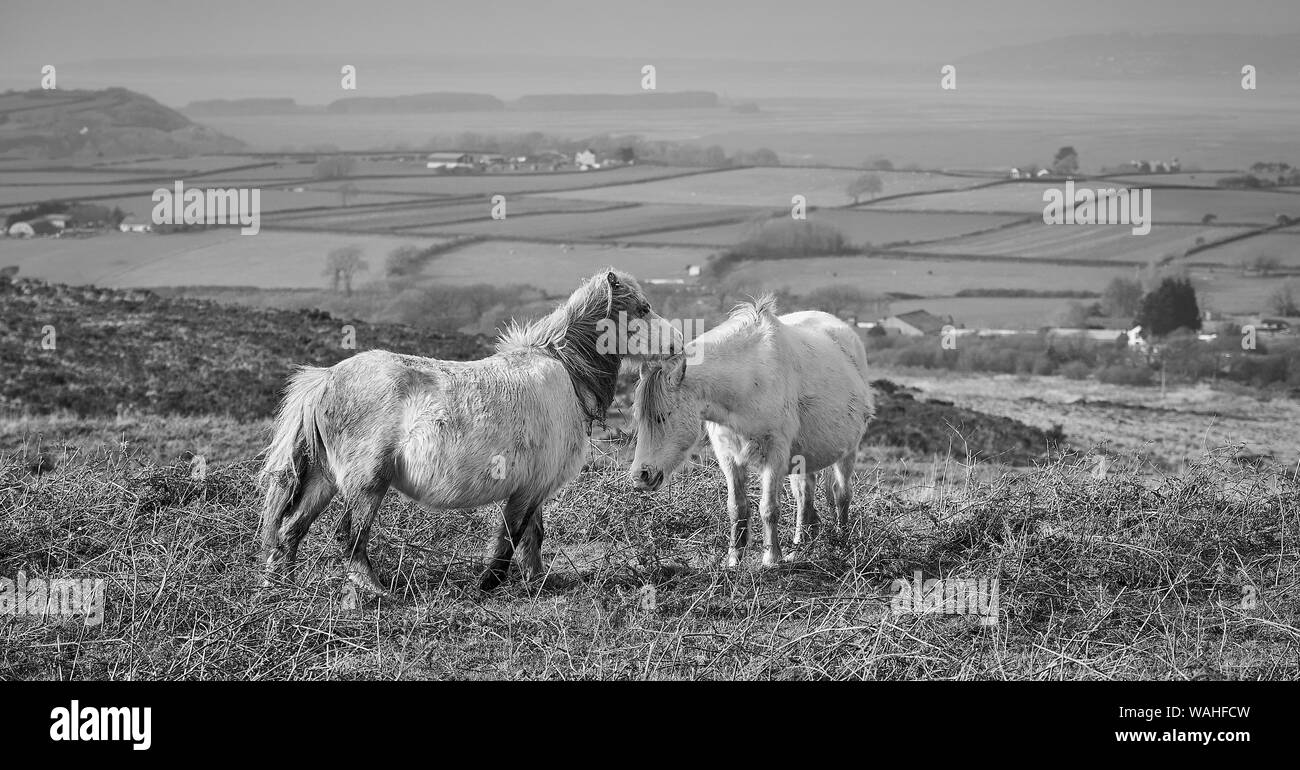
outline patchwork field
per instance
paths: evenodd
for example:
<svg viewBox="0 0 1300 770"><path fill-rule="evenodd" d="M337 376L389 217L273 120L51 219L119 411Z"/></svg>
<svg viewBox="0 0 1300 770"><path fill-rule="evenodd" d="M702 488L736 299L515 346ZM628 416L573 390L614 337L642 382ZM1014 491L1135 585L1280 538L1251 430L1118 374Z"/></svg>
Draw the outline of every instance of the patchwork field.
<svg viewBox="0 0 1300 770"><path fill-rule="evenodd" d="M278 216L273 221L278 225L297 228L323 227L363 231L387 231L434 227L440 225L479 222L491 219L492 204L486 196L482 201L442 203L436 201L406 202L402 205L360 210L354 208ZM538 196L519 196L507 201L507 217L526 215L569 212L602 211L626 205Z"/></svg>
<svg viewBox="0 0 1300 770"><path fill-rule="evenodd" d="M1231 266L1236 266L1244 260L1249 261L1261 256L1275 257L1282 268L1300 268L1300 233L1287 230L1266 233L1208 249L1187 258L1194 263L1213 263Z"/></svg>
<svg viewBox="0 0 1300 770"><path fill-rule="evenodd" d="M963 188L984 183L988 180L920 172L895 172L816 168L765 167L730 170L699 176L657 181L653 183L602 188L598 190L564 193L568 197L648 203L736 205L790 208L793 195L804 195L809 206L823 207L848 205L853 202L844 191L851 182L866 173L876 174L883 183L883 196L932 190Z"/></svg>
<svg viewBox="0 0 1300 770"><path fill-rule="evenodd" d="M925 296L951 295L965 289L1073 290L1100 292L1113 277L1131 275L1131 270L1104 266L1040 265L964 260L884 258L857 256L846 256L745 262L733 269L730 275L739 280L770 287L786 287L797 293L804 293L820 287L832 285L850 285L871 293L895 292Z"/></svg>
<svg viewBox="0 0 1300 770"><path fill-rule="evenodd" d="M340 211L346 213L348 209L341 209L341 199L339 193L306 191L295 192L274 188L259 188L260 210L264 216L263 225L268 224L265 215L281 212L312 209L333 209L336 217ZM152 199L153 190L145 193L95 200L96 205L111 207L116 206L143 221L150 221L155 204ZM409 203L411 198L404 196L362 192L348 198L349 206L389 203ZM171 189L170 184L162 186ZM205 188L211 185L203 184Z"/></svg>
<svg viewBox="0 0 1300 770"><path fill-rule="evenodd" d="M655 205L651 204L595 211L524 216L495 220L485 217L478 221L420 229L419 232L427 232L493 236L513 238L539 238L608 239L626 237L639 241L653 240L654 235L643 237L647 231L659 231L729 220L745 221L764 216L767 212L751 208L699 205Z"/></svg>
<svg viewBox="0 0 1300 770"><path fill-rule="evenodd" d="M890 311L896 315L922 309L939 316L951 316L955 324L973 328L1016 329L1036 329L1043 326L1059 324L1071 300L1056 298L997 298L932 297L918 300L897 300L890 303Z"/></svg>
<svg viewBox="0 0 1300 770"><path fill-rule="evenodd" d="M664 248L585 244L564 245L547 243L487 241L468 245L442 254L424 269L423 278L440 285L468 285L486 283L503 286L514 284L532 285L552 293L570 292L580 282L602 267L614 265L631 272L642 281L685 278L687 265L701 264L711 251L679 247Z"/></svg>
<svg viewBox="0 0 1300 770"><path fill-rule="evenodd" d="M1155 223L1178 224L1199 224L1206 215L1213 214L1219 224L1276 224L1278 213L1300 218L1300 196L1284 192L1210 189L1200 190L1152 188L1151 201L1152 216ZM1046 189L1062 189L1063 183L1026 182L1005 184L965 191L940 193L889 200L868 204L872 210L960 211L1012 212L1041 215L1045 205L1042 195ZM1092 189L1112 187L1111 180L1093 180L1076 184Z"/></svg>
<svg viewBox="0 0 1300 770"><path fill-rule="evenodd" d="M951 214L903 212L889 212L855 209L819 209L808 213L808 221L826 223L836 228L855 246L893 244L903 242L920 242L957 236L1012 224L1020 217L990 214ZM645 234L637 237L636 242L690 245L732 246L753 233L754 221ZM788 212L779 209L776 214L783 217Z"/></svg>
<svg viewBox="0 0 1300 770"><path fill-rule="evenodd" d="M1107 262L1143 263L1169 256L1180 256L1195 245L1212 242L1248 232L1251 228L1241 228L1170 225L1157 225L1144 235L1133 234L1131 226L1046 225L1040 221L1025 224L993 232L948 240L941 243L927 243L920 248L928 253L1019 257L1035 259L1062 259Z"/></svg>
<svg viewBox="0 0 1300 770"><path fill-rule="evenodd" d="M327 255L332 249L356 244L371 268L359 275L363 281L380 276L386 255L401 244L428 246L447 241L433 236L348 235L294 232L262 232L255 236L242 236L235 228L163 236L115 233L89 239L8 239L3 248L3 265L17 265L22 276L77 285L90 284L107 287L138 287L202 285L271 288L323 288L329 283L322 273Z"/></svg>
<svg viewBox="0 0 1300 770"><path fill-rule="evenodd" d="M358 178L311 183L308 187L314 190L335 190L341 185L349 182L363 190L386 193L399 193L433 195L503 195L575 190L604 185L619 185L675 177L692 177L706 170L647 165L636 165L603 170L580 172L528 173L461 175L428 173L422 176ZM704 176L713 175L708 171Z"/></svg>

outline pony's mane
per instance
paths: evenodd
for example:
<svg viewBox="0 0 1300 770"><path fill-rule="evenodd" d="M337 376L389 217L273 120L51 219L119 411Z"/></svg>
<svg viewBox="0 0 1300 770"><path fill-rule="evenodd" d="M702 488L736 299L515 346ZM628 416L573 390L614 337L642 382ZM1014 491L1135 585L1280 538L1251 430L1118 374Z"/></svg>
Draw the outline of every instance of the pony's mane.
<svg viewBox="0 0 1300 770"><path fill-rule="evenodd" d="M769 292L753 298L749 301L738 304L729 312L729 319L742 323L757 324L767 319L775 319L777 312L776 296Z"/></svg>
<svg viewBox="0 0 1300 770"><path fill-rule="evenodd" d="M597 322L617 316L620 310L637 316L638 306L645 301L631 276L619 271L602 270L577 289L570 297L544 318L524 325L512 320L510 327L502 333L496 344L497 353L507 353L526 349L539 351L558 359L569 375L583 410L589 421L603 421L613 400L621 358L620 354L599 352L597 344L600 333ZM610 284L606 275L612 271L618 280L617 284Z"/></svg>
<svg viewBox="0 0 1300 770"><path fill-rule="evenodd" d="M655 435L659 426L666 420L666 377L663 365L652 365L641 375L636 385L633 400L635 411L637 430L645 430Z"/></svg>

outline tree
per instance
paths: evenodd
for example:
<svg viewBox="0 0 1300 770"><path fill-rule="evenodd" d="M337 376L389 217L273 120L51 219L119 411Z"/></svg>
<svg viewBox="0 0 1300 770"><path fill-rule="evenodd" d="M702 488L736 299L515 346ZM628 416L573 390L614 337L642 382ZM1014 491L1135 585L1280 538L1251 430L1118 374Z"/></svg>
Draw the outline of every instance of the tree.
<svg viewBox="0 0 1300 770"><path fill-rule="evenodd" d="M1112 279L1103 292L1100 303L1104 313L1109 317L1132 318L1141 306L1143 294L1141 282L1137 280L1120 277Z"/></svg>
<svg viewBox="0 0 1300 770"><path fill-rule="evenodd" d="M391 278L401 278L411 276L417 271L422 259L422 249L412 244L402 244L389 253L385 261L385 274Z"/></svg>
<svg viewBox="0 0 1300 770"><path fill-rule="evenodd" d="M359 191L356 185L350 182L347 182L340 186L338 190L343 206L347 208L349 199L355 197Z"/></svg>
<svg viewBox="0 0 1300 770"><path fill-rule="evenodd" d="M865 174L860 176L848 185L846 192L849 197L853 198L855 206L859 202L862 194L871 194L873 198L878 194L883 191L883 183L877 174Z"/></svg>
<svg viewBox="0 0 1300 770"><path fill-rule="evenodd" d="M350 156L338 155L318 160L313 169L313 176L317 179L329 179L342 178L350 175L355 167L355 159Z"/></svg>
<svg viewBox="0 0 1300 770"><path fill-rule="evenodd" d="M332 250L327 257L327 263L323 274L331 279L331 290L337 292L341 284L344 288L345 296L351 296L352 290L352 279L357 272L369 270L368 265L361 257L362 251L358 246L347 246Z"/></svg>
<svg viewBox="0 0 1300 770"><path fill-rule="evenodd" d="M846 285L832 285L818 288L802 298L803 303L808 307L826 312L839 317L861 318L872 315L881 298L872 295L857 287Z"/></svg>
<svg viewBox="0 0 1300 770"><path fill-rule="evenodd" d="M1078 156L1076 150L1071 146L1063 146L1057 152L1053 160L1052 167L1053 172L1059 175L1070 175L1076 173L1079 167Z"/></svg>
<svg viewBox="0 0 1300 770"><path fill-rule="evenodd" d="M1189 279L1183 278L1165 278L1156 289L1144 297L1135 322L1141 325L1145 336L1163 337L1178 329L1197 331L1201 328L1200 311L1194 289Z"/></svg>
<svg viewBox="0 0 1300 770"><path fill-rule="evenodd" d="M1267 306L1269 311L1274 314L1286 317L1300 316L1300 308L1297 304L1296 297L1290 281L1281 285L1269 296Z"/></svg>

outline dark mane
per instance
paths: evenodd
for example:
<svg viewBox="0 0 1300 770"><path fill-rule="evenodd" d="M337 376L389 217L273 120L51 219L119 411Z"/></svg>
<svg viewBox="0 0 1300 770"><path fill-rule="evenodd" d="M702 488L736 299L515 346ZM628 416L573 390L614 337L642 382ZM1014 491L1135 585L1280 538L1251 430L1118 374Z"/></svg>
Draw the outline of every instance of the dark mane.
<svg viewBox="0 0 1300 770"><path fill-rule="evenodd" d="M549 315L528 325L513 324L500 338L496 347L499 353L527 347L541 351L559 360L569 375L586 418L593 422L603 422L614 399L617 378L622 358L620 354L599 352L597 343L601 332L596 324L605 319L616 319L621 310L631 317L639 317L646 301L631 275L610 269L601 271L586 282ZM610 272L616 276L617 283L611 284L607 277Z"/></svg>

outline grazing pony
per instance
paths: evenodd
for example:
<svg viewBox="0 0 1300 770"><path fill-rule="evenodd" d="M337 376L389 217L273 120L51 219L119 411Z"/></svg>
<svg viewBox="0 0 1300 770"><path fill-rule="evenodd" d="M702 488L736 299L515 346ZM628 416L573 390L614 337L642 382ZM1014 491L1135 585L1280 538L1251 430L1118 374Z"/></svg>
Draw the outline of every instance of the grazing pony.
<svg viewBox="0 0 1300 770"><path fill-rule="evenodd" d="M655 313L634 278L612 269L595 274L547 317L525 326L513 325L497 342L495 355L476 361L446 361L376 350L359 353L329 368L302 367L289 379L262 474L268 483L260 530L268 582L285 566L290 577L301 539L337 493L346 504L336 532L351 582L370 592L388 596L372 568L367 551L369 532L386 492L391 486L427 508L467 509L505 500L504 516L490 548L480 586L488 591L504 579L516 551L523 574L530 579L541 573L542 503L580 471L586 456L592 421L602 421L613 399L623 355L644 356L681 351L681 335ZM644 334L613 342L607 338L614 319L640 319L639 328L654 328L669 343L667 351L652 351Z"/></svg>
<svg viewBox="0 0 1300 770"><path fill-rule="evenodd" d="M683 461L705 427L728 486L731 527L728 566L737 565L749 540L749 504L745 488L750 467L761 471L760 513L766 543L762 562L768 566L782 560L777 530L782 476L789 476L797 512L795 544L816 538L818 523L813 501L818 470L834 468L823 477L827 504L838 512L838 524L847 524L856 449L875 410L874 395L868 383L865 347L854 330L834 316L813 310L776 316L774 299L767 296L736 308L727 321L695 339L688 347L699 362L689 365L684 354L654 364L643 362L635 396L637 443L629 474L636 489L654 492Z"/></svg>

